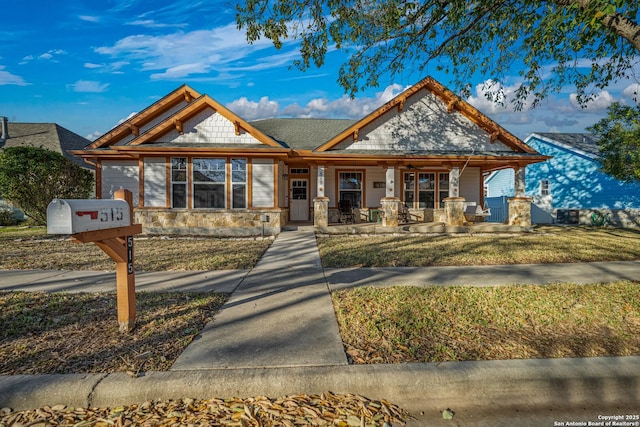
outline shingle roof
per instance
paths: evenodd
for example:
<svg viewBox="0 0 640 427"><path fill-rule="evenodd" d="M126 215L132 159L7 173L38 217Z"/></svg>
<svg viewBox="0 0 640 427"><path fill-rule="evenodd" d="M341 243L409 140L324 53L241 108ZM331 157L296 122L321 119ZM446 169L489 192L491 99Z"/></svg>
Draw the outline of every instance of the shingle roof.
<svg viewBox="0 0 640 427"><path fill-rule="evenodd" d="M88 164L81 159L69 154L67 150L81 149L91 143L87 138L82 137L55 123L32 123L8 122L8 131L9 137L2 148L6 148L18 146L29 146L40 147L60 153L75 163L83 167L88 168Z"/></svg>
<svg viewBox="0 0 640 427"><path fill-rule="evenodd" d="M540 133L536 132L535 134L551 140L556 141L567 146L581 150L592 155L599 156L600 152L599 148L597 144L598 139L589 133Z"/></svg>
<svg viewBox="0 0 640 427"><path fill-rule="evenodd" d="M250 122L250 124L268 136L287 147L300 150L313 150L320 146L341 132L354 124L358 120L338 119L291 118L274 118Z"/></svg>

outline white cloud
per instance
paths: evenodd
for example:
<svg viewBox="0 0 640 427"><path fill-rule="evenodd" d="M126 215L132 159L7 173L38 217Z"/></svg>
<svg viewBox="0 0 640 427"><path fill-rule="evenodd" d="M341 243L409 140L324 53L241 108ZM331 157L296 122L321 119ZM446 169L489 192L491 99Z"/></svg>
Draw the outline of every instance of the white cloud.
<svg viewBox="0 0 640 427"><path fill-rule="evenodd" d="M104 67L104 64L103 64L85 63L84 66L86 68L93 69L100 68Z"/></svg>
<svg viewBox="0 0 640 427"><path fill-rule="evenodd" d="M330 100L326 98L316 98L311 100L303 107L295 103L290 105L283 109L282 114L286 116L305 118L342 118L361 119L384 104L392 99L404 90L403 86L396 84L392 84L387 87L381 92L376 93L374 97L365 97L352 99L346 95L336 100Z"/></svg>
<svg viewBox="0 0 640 427"><path fill-rule="evenodd" d="M12 85L25 86L29 85L27 84L22 77L13 74L7 71L4 71L5 67L0 65L0 85Z"/></svg>
<svg viewBox="0 0 640 427"><path fill-rule="evenodd" d="M102 133L98 131L95 131L84 137L87 139L91 141L93 141L102 136Z"/></svg>
<svg viewBox="0 0 640 427"><path fill-rule="evenodd" d="M84 15L80 15L79 18L81 20L87 22L97 23L101 21L100 17L94 16Z"/></svg>
<svg viewBox="0 0 640 427"><path fill-rule="evenodd" d="M572 106L577 109L582 109L586 111L593 112L599 112L606 111L609 106L616 100L607 90L603 90L593 96L591 100L582 108L577 98L577 94L571 93L569 99Z"/></svg>
<svg viewBox="0 0 640 427"><path fill-rule="evenodd" d="M640 103L640 83L635 83L626 87L623 91L623 95L628 98L632 101L638 103Z"/></svg>
<svg viewBox="0 0 640 427"><path fill-rule="evenodd" d="M38 56L38 59L43 60L50 60L54 58L56 56L65 55L68 53L67 52L61 49L53 49Z"/></svg>
<svg viewBox="0 0 640 427"><path fill-rule="evenodd" d="M515 84L507 86L492 80L487 80L482 83L477 84L475 88L475 96L472 95L466 100L472 105L485 114L495 114L509 112L513 111L513 106L512 102L515 98L516 91L520 85ZM523 106L523 110L529 109L530 101L525 100Z"/></svg>
<svg viewBox="0 0 640 427"><path fill-rule="evenodd" d="M200 30L155 36L151 35L132 35L119 40L114 45L95 48L96 53L111 56L125 62L137 63L143 71L152 71L155 79L184 79L192 74L209 73L214 72L221 75L239 71L255 71L288 65L293 54L292 52L282 51L275 55L260 56L261 51L272 46L270 41L262 39L251 45L247 43L243 32L239 31L235 23L209 30ZM251 61L246 60L251 55Z"/></svg>
<svg viewBox="0 0 640 427"><path fill-rule="evenodd" d="M127 25L138 26L149 28L172 28L170 27L178 28L182 28L188 25L184 23L172 24L167 24L159 23L150 19L146 20L137 20L127 23Z"/></svg>
<svg viewBox="0 0 640 427"><path fill-rule="evenodd" d="M75 92L92 93L100 93L105 92L110 84L108 83L102 83L95 81L78 80L75 84L71 85Z"/></svg>
<svg viewBox="0 0 640 427"><path fill-rule="evenodd" d="M235 113L248 121L268 118L272 118L276 116L280 108L279 104L275 101L269 100L269 97L264 96L257 102L248 100L246 97L242 97L225 105Z"/></svg>

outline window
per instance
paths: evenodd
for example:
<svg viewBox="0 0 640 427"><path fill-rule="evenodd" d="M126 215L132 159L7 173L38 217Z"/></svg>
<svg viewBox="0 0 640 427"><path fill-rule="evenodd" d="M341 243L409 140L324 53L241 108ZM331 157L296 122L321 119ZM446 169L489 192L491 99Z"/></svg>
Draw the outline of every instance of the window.
<svg viewBox="0 0 640 427"><path fill-rule="evenodd" d="M226 208L225 196L226 192L226 160L222 158L193 158L193 182L194 208Z"/></svg>
<svg viewBox="0 0 640 427"><path fill-rule="evenodd" d="M418 208L422 209L427 208L431 209L435 208L435 190L436 186L435 179L435 173L418 173Z"/></svg>
<svg viewBox="0 0 640 427"><path fill-rule="evenodd" d="M187 208L187 158L171 158L171 204L172 208Z"/></svg>
<svg viewBox="0 0 640 427"><path fill-rule="evenodd" d="M540 195L545 196L550 195L550 189L549 180L543 179L544 180L540 180Z"/></svg>
<svg viewBox="0 0 640 427"><path fill-rule="evenodd" d="M291 168L289 171L290 175L291 174L305 175L309 173L309 169L307 168Z"/></svg>
<svg viewBox="0 0 640 427"><path fill-rule="evenodd" d="M231 159L232 175L231 173L232 189L232 208L243 209L247 207L247 159Z"/></svg>
<svg viewBox="0 0 640 427"><path fill-rule="evenodd" d="M449 182L449 173L439 173L438 189L439 193L439 202L440 208L444 208L444 204L443 200L449 197L449 189L450 191Z"/></svg>
<svg viewBox="0 0 640 427"><path fill-rule="evenodd" d="M339 201L347 200L351 202L351 206L355 208L361 207L362 195L362 172L339 172Z"/></svg>
<svg viewBox="0 0 640 427"><path fill-rule="evenodd" d="M403 184L403 201L407 207L412 208L429 209L433 209L437 207L443 207L443 200L449 196L449 174L445 172L438 173L434 172L405 172Z"/></svg>

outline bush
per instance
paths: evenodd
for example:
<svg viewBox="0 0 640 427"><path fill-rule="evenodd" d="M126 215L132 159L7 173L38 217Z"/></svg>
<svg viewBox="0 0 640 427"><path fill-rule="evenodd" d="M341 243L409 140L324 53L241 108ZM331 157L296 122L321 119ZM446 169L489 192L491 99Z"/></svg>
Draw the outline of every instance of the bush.
<svg viewBox="0 0 640 427"><path fill-rule="evenodd" d="M46 209L51 200L55 198L76 199L83 199L89 196L93 187L93 175L91 171L84 169L73 163L62 155L56 152L42 148L26 146L5 148L0 154L0 195L16 207L22 209L26 216L32 219L36 225L46 225Z"/></svg>

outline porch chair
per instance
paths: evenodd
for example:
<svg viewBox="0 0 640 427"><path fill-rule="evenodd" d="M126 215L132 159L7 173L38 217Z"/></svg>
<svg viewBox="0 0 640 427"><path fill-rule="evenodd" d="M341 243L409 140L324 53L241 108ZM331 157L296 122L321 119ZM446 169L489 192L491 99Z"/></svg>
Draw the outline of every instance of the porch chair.
<svg viewBox="0 0 640 427"><path fill-rule="evenodd" d="M353 209L350 200L342 200L339 202L340 222L343 223L354 223L355 218L354 217Z"/></svg>
<svg viewBox="0 0 640 427"><path fill-rule="evenodd" d="M405 203L401 203L399 204L398 215L398 221L404 223L408 223L409 221L409 212L407 207Z"/></svg>

